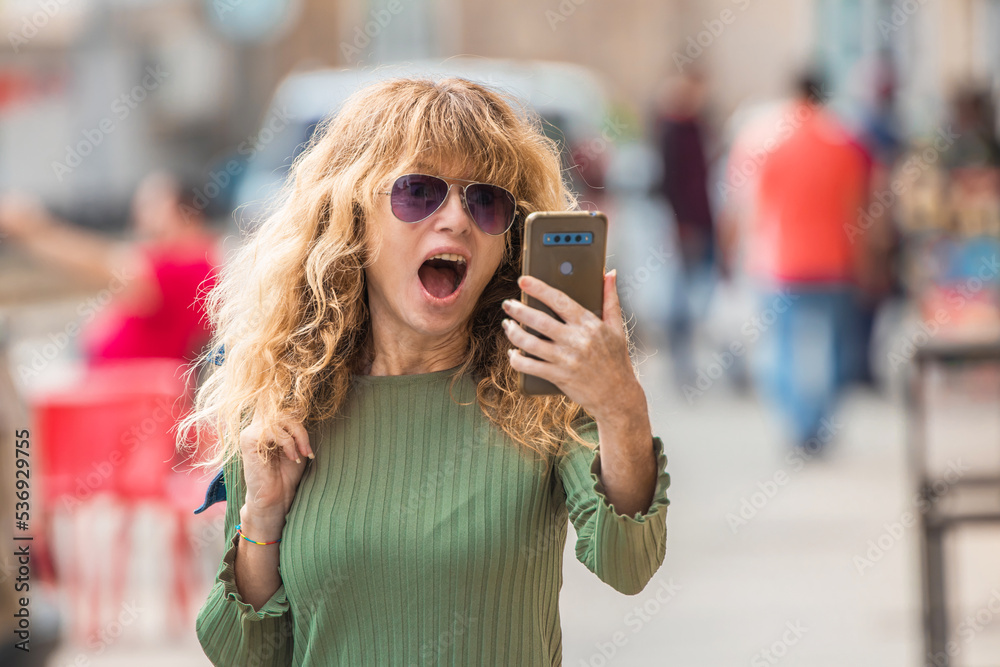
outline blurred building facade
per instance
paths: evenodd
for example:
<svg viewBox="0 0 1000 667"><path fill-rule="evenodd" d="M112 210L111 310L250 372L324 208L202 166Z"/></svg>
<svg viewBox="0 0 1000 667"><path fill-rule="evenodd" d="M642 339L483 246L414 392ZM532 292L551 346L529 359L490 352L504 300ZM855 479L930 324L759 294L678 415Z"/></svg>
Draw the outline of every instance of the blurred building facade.
<svg viewBox="0 0 1000 667"><path fill-rule="evenodd" d="M570 60L590 67L604 77L614 98L641 117L650 106L660 79L678 70L697 66L709 75L713 107L725 116L747 99L780 96L794 72L807 62L819 63L831 73L835 87L846 88L860 62L878 52L890 53L899 70L900 98L909 101L907 124L917 130L935 122L953 85L975 76L1000 88L1000 0L665 0L661 2L576 0L490 2L486 0L174 0L90 0L79 2L21 0L5 4L0 17L7 38L0 63L0 179L5 185L30 188L63 208L125 200L141 176L155 166L209 165L242 141L253 141L268 99L280 79L295 68L370 66L394 60L467 54L486 57Z"/></svg>

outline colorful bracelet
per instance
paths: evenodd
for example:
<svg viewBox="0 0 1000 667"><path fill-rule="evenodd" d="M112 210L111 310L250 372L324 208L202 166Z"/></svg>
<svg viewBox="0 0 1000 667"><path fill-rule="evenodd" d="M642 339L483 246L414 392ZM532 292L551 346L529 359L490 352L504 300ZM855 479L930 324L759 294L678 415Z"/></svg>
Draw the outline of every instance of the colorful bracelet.
<svg viewBox="0 0 1000 667"><path fill-rule="evenodd" d="M245 540L254 544L261 545L265 545L276 544L281 541L281 537L277 540L270 542L264 542L256 541L251 539L241 532L241 523L236 526L236 532Z"/></svg>

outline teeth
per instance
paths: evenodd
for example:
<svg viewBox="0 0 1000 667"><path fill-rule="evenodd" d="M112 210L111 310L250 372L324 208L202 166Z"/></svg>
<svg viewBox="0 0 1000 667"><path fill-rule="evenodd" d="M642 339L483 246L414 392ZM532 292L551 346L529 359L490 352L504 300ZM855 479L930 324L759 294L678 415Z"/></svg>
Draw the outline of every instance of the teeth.
<svg viewBox="0 0 1000 667"><path fill-rule="evenodd" d="M446 253L440 253L427 259L441 259L458 262L464 264L466 261L464 257L460 255L456 254Z"/></svg>

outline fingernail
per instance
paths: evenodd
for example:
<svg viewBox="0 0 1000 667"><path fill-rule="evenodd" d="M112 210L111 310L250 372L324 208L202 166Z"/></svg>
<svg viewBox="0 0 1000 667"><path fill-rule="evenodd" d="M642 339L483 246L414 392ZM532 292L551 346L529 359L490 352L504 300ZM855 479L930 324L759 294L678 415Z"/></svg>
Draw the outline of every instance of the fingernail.
<svg viewBox="0 0 1000 667"><path fill-rule="evenodd" d="M296 463L299 464L301 463L301 459L300 457L296 459Z"/></svg>
<svg viewBox="0 0 1000 667"><path fill-rule="evenodd" d="M310 459L315 459L315 456L313 452L310 452L308 456L309 456Z"/></svg>

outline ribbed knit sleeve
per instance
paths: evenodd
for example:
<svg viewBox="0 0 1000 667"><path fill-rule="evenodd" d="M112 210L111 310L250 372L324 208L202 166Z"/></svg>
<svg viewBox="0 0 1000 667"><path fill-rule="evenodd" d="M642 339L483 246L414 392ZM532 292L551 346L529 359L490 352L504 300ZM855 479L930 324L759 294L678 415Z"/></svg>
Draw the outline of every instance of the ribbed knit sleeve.
<svg viewBox="0 0 1000 667"><path fill-rule="evenodd" d="M670 483L662 441L654 436L652 444L657 463L657 478L654 496L648 511L630 516L618 513L608 500L602 480L596 422L591 421L577 430L583 439L596 445L595 449L590 449L574 441L566 443L568 453L559 457L558 472L565 495L569 517L577 532L576 557L603 581L622 593L633 595L641 592L663 561L666 549L666 515L669 502L666 491Z"/></svg>
<svg viewBox="0 0 1000 667"><path fill-rule="evenodd" d="M227 494L225 529L227 549L208 597L199 612L196 623L197 635L205 653L215 666L231 666L282 667L292 665L293 653L292 621L283 583L259 611L242 600L235 583L235 561L238 542L241 538L236 533L240 509L244 502L246 492L241 460L236 459L225 467L224 478Z"/></svg>

